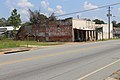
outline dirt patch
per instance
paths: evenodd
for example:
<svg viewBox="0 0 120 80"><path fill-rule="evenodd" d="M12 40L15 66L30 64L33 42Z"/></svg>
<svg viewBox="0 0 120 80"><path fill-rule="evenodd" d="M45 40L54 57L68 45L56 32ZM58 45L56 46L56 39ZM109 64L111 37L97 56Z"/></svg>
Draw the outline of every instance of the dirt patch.
<svg viewBox="0 0 120 80"><path fill-rule="evenodd" d="M106 79L104 80L120 80L120 70L117 71L113 73Z"/></svg>

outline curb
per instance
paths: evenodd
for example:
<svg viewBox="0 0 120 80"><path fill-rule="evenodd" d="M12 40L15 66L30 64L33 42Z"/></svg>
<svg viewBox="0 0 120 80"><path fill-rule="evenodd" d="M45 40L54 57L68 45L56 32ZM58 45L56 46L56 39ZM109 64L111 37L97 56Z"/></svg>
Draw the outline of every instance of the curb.
<svg viewBox="0 0 120 80"><path fill-rule="evenodd" d="M22 50L10 51L4 52L4 54L7 54L20 52L29 51L28 49L24 49L26 50Z"/></svg>
<svg viewBox="0 0 120 80"><path fill-rule="evenodd" d="M1 49L0 55L1 54L9 54L14 53L27 51L34 50L36 49L28 48L9 48L7 49Z"/></svg>

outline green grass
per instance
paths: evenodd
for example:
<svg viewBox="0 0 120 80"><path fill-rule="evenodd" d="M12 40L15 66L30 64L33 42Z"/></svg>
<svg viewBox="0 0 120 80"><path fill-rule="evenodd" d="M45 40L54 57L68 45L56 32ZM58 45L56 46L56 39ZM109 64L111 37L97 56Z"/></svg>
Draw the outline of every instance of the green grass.
<svg viewBox="0 0 120 80"><path fill-rule="evenodd" d="M6 40L0 40L0 49L5 48L10 48L19 47L26 46L27 45L27 41L17 41L9 39L4 39ZM40 42L32 41L28 41L28 45L39 46L46 46L59 45L64 44L64 42Z"/></svg>
<svg viewBox="0 0 120 80"><path fill-rule="evenodd" d="M24 46L23 47L27 46L27 41L17 41L10 39L3 39L5 40L0 40L0 49L7 48L11 48L20 47ZM31 46L29 45L36 46L46 46L59 45L64 44L64 42L40 42L32 41L28 41L28 45ZM120 40L120 38L115 38L117 39L114 38L109 40ZM101 41L106 41L109 39L105 39L103 40L98 40Z"/></svg>

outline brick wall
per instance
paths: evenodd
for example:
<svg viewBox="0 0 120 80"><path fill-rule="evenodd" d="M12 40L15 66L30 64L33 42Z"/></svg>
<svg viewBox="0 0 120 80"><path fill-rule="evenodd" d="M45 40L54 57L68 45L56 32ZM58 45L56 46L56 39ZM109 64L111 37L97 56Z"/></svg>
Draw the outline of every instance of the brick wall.
<svg viewBox="0 0 120 80"><path fill-rule="evenodd" d="M32 32L37 34L37 40L42 41L46 40L47 37L47 41L72 41L72 26L68 25L70 26L64 25L59 25L58 23L54 22L49 22L49 24L44 24L38 27L37 27L34 25L32 29ZM38 32L36 32L37 29Z"/></svg>
<svg viewBox="0 0 120 80"><path fill-rule="evenodd" d="M35 25L37 24L30 26L32 27L26 26L20 27L22 28L18 31L17 38L17 39L21 40L25 40L28 33L31 33L29 34L32 38L33 35L34 40L41 41L65 41L69 42L67 41L72 41L72 26L70 22L70 20L60 20L56 21L52 21L46 22L39 24Z"/></svg>

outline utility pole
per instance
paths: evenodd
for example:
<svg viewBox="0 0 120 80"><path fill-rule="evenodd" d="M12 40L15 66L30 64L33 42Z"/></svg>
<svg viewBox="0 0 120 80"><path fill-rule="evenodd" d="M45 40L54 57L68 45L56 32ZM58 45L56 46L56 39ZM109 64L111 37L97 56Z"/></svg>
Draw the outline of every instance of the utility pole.
<svg viewBox="0 0 120 80"><path fill-rule="evenodd" d="M108 39L110 39L110 26L111 20L110 19L112 15L111 12L111 7L109 5L108 10L108 15L107 13L108 21Z"/></svg>

